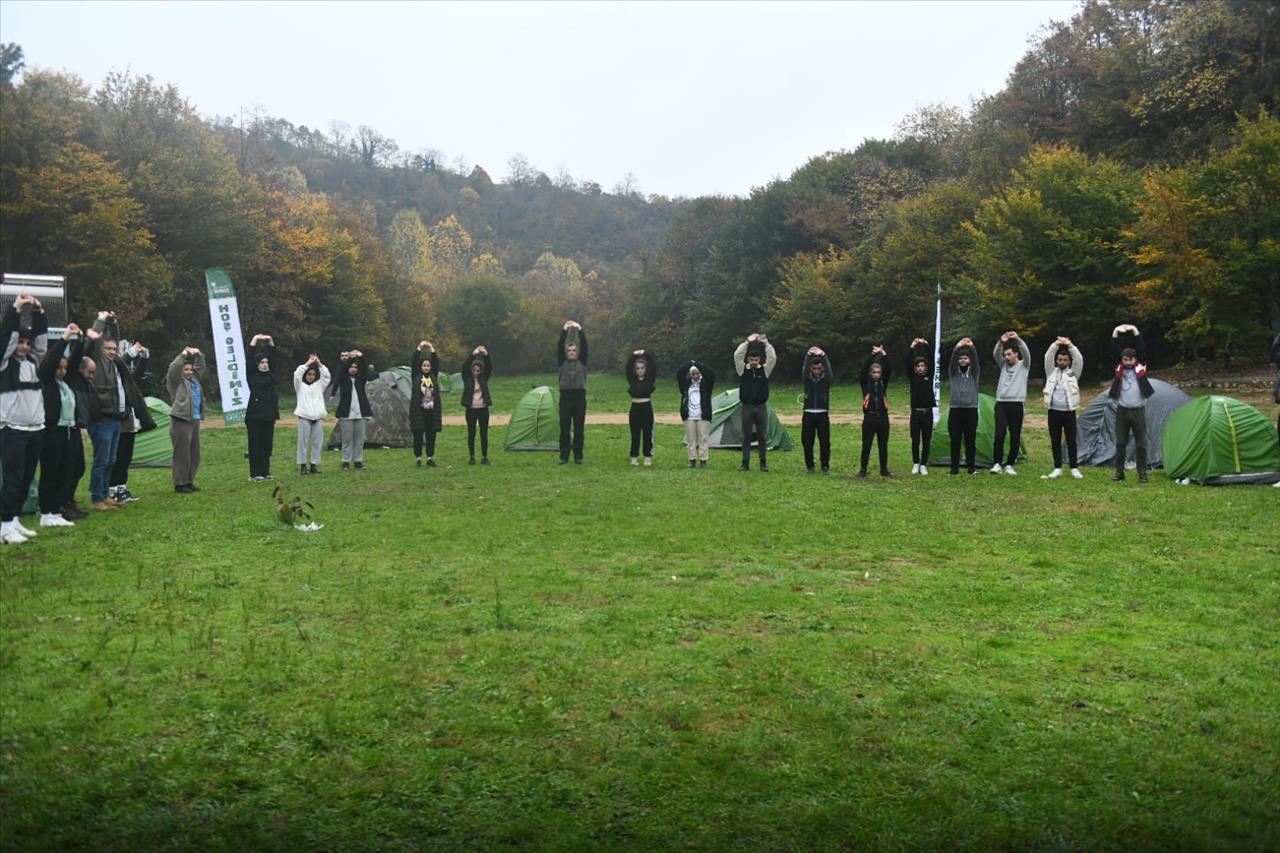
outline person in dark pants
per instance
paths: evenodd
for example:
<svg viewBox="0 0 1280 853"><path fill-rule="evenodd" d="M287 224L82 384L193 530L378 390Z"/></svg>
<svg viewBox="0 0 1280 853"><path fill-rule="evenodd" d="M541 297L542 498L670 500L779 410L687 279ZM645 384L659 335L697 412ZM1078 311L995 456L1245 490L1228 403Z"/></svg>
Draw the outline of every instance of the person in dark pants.
<svg viewBox="0 0 1280 853"><path fill-rule="evenodd" d="M927 340L917 337L912 341L908 357L908 375L911 411L909 424L913 463L911 474L927 475L933 427L933 411L937 404L933 383L933 365L931 361Z"/></svg>
<svg viewBox="0 0 1280 853"><path fill-rule="evenodd" d="M1015 465L1021 444L1021 432L1025 414L1025 404L1030 363L1030 350L1015 331L1005 332L995 346L993 355L999 370L996 395L992 473L1016 476ZM1009 439L1009 449L1003 468L1001 463L1006 435Z"/></svg>
<svg viewBox="0 0 1280 853"><path fill-rule="evenodd" d="M762 472L767 472L768 418L769 378L776 363L776 352L763 333L754 333L737 347L733 355L735 369L739 376L739 399L741 411L742 454L741 472L749 470L751 443L758 438L759 444L759 467Z"/></svg>
<svg viewBox="0 0 1280 853"><path fill-rule="evenodd" d="M807 473L815 473L814 443L816 438L819 448L819 458L822 474L830 474L830 428L829 403L832 369L828 356L821 348L812 345L807 352L802 370L803 401L802 424L802 444Z"/></svg>
<svg viewBox="0 0 1280 853"><path fill-rule="evenodd" d="M148 375L149 350L138 341L130 342L120 337L117 319L112 314L106 320L106 336L116 337L119 344L116 357L116 368L124 387L128 410L122 421L116 455L109 474L108 497L118 503L130 503L139 498L127 489L130 466L132 462L137 434L155 429L156 425L145 403L142 378Z"/></svg>
<svg viewBox="0 0 1280 853"><path fill-rule="evenodd" d="M656 363L652 354L644 349L636 349L628 360L625 370L631 402L629 413L630 443L630 459L633 466L639 464L639 454L643 452L645 466L652 466L654 414L651 398L656 384Z"/></svg>
<svg viewBox="0 0 1280 853"><path fill-rule="evenodd" d="M1146 399L1155 394L1147 375L1147 355L1144 341L1136 326L1122 323L1113 330L1111 349L1113 361L1117 361L1115 369L1115 377L1108 393L1116 401L1115 426L1115 473L1112 480L1124 481L1129 436L1132 434L1136 445L1136 459L1138 476L1141 483L1148 483L1146 416ZM1120 334L1132 334L1132 346L1125 346L1120 338Z"/></svg>
<svg viewBox="0 0 1280 853"><path fill-rule="evenodd" d="M585 333L579 323L568 319L561 332L557 349L558 371L560 427L559 454L561 464L567 464L571 446L574 462L580 465L583 461L588 349Z"/></svg>
<svg viewBox="0 0 1280 853"><path fill-rule="evenodd" d="M45 422L44 396L40 376L40 365L46 353L48 321L37 298L23 291L16 298L13 304L5 307L0 324L0 416L0 462L3 466L3 478L0 487L0 542L7 545L23 544L39 532L21 525L19 514L26 499L39 462Z"/></svg>
<svg viewBox="0 0 1280 853"><path fill-rule="evenodd" d="M166 372L165 381L171 400L170 438L173 451L172 455L171 474L176 494L190 494L201 490L194 482L200 464L201 454L200 426L204 415L202 380L205 364L203 353L196 347L185 347L170 364Z"/></svg>
<svg viewBox="0 0 1280 853"><path fill-rule="evenodd" d="M424 450L426 467L437 467L434 456L437 437L442 429L442 411L443 403L440 396L439 373L439 357L432 342L422 340L411 357L411 385L409 417L414 444L414 453L417 467L422 467Z"/></svg>
<svg viewBox="0 0 1280 853"><path fill-rule="evenodd" d="M245 412L245 422L248 435L250 481L263 482L275 479L270 473L270 463L272 455L275 423L279 418L278 390L273 372L275 365L275 348L272 336L258 333L250 340L249 347L253 354L254 367L246 373L250 396Z"/></svg>
<svg viewBox="0 0 1280 853"><path fill-rule="evenodd" d="M952 352L948 367L950 400L948 418L948 430L950 439L951 461L949 476L958 474L962 442L964 449L964 463L969 474L976 474L976 435L978 419L980 369L977 360L976 348L971 338L965 337L958 342Z"/></svg>
<svg viewBox="0 0 1280 853"><path fill-rule="evenodd" d="M64 508L74 495L74 487L77 482L75 459L77 447L82 460L83 450L77 420L77 400L75 392L67 381L69 365L79 363L83 349L81 330L74 322L67 326L61 341L50 347L40 365L39 372L44 402L45 421L40 460L39 495L40 527L74 526L73 520L64 516Z"/></svg>
<svg viewBox="0 0 1280 853"><path fill-rule="evenodd" d="M1079 379L1083 372L1083 358L1078 348L1067 337L1058 337L1054 345L1047 350L1045 356L1046 383L1042 394L1048 414L1048 423L1054 468L1041 479L1056 479L1062 477L1062 444L1065 437L1068 449L1068 460L1072 477L1078 480L1084 478L1077 465L1077 439L1078 435L1076 411L1080 402Z"/></svg>
<svg viewBox="0 0 1280 853"><path fill-rule="evenodd" d="M877 445L881 477L892 477L888 464L888 450L889 422L887 406L887 389L891 370L883 344L874 347L859 373L863 397L862 444L858 477L866 478L873 438Z"/></svg>
<svg viewBox="0 0 1280 853"><path fill-rule="evenodd" d="M476 464L475 442L478 430L481 444L481 465L490 465L487 454L488 444L489 410L492 404L488 383L492 370L492 364L485 346L476 346L462 366L463 389L461 403L464 409L468 434L469 464Z"/></svg>

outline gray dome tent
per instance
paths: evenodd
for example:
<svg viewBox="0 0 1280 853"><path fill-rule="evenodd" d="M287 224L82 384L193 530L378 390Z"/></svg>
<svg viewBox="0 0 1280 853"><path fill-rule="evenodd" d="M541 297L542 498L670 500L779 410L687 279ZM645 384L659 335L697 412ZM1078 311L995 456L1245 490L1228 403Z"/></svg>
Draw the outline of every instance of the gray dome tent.
<svg viewBox="0 0 1280 853"><path fill-rule="evenodd" d="M1078 460L1081 465L1105 466L1112 463L1115 455L1115 410L1117 402L1104 391L1091 401L1078 420ZM1148 464L1152 467L1163 467L1163 431L1165 423L1172 413L1192 399L1188 395L1175 386L1157 379L1149 379L1155 393L1146 402L1146 430L1148 442ZM1127 450L1127 462L1136 462L1136 446L1131 442Z"/></svg>
<svg viewBox="0 0 1280 853"><path fill-rule="evenodd" d="M412 434L409 424L409 404L410 392L409 371L408 367L397 367L379 373L377 378L369 380L366 385L366 392L372 412L372 419L368 422L365 443L365 447L389 447L400 448L412 446ZM332 450L341 446L341 420L332 429L327 447Z"/></svg>

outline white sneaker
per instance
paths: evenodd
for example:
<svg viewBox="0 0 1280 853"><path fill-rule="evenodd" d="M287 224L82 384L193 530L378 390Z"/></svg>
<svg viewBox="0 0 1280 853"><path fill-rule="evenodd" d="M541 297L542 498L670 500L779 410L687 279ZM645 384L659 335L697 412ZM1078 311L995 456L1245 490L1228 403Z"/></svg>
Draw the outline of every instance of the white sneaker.
<svg viewBox="0 0 1280 853"><path fill-rule="evenodd" d="M637 466L640 464L637 457L630 457L630 464L633 466Z"/></svg>
<svg viewBox="0 0 1280 853"><path fill-rule="evenodd" d="M923 476L928 476L928 470L927 465L922 464L919 468L919 474Z"/></svg>
<svg viewBox="0 0 1280 853"><path fill-rule="evenodd" d="M37 531L26 528L16 517L12 523L17 531L22 535L28 539L36 537L39 533Z"/></svg>
<svg viewBox="0 0 1280 853"><path fill-rule="evenodd" d="M920 468L919 464L913 464L911 470L911 475L919 475L919 468Z"/></svg>
<svg viewBox="0 0 1280 853"><path fill-rule="evenodd" d="M1071 468L1071 475L1074 479L1078 480L1083 479L1083 475L1081 471L1077 468Z"/></svg>
<svg viewBox="0 0 1280 853"><path fill-rule="evenodd" d="M1017 472L1012 465L1006 465L1004 469L1004 474L1012 476L1016 476Z"/></svg>
<svg viewBox="0 0 1280 853"><path fill-rule="evenodd" d="M1059 468L1055 468L1048 474L1042 476L1042 479L1056 479L1062 477L1062 470Z"/></svg>
<svg viewBox="0 0 1280 853"><path fill-rule="evenodd" d="M42 513L40 519L39 526L44 527L53 527L74 526L74 523L64 518L60 514L54 513Z"/></svg>
<svg viewBox="0 0 1280 853"><path fill-rule="evenodd" d="M12 544L22 544L28 541L27 537L17 530L14 522L4 522L0 527L0 542L7 545Z"/></svg>
<svg viewBox="0 0 1280 853"><path fill-rule="evenodd" d="M644 457L643 465L647 467L652 467L652 457Z"/></svg>
<svg viewBox="0 0 1280 853"><path fill-rule="evenodd" d="M996 463L990 468L990 473L997 474L1002 473L1002 467L1000 463Z"/></svg>

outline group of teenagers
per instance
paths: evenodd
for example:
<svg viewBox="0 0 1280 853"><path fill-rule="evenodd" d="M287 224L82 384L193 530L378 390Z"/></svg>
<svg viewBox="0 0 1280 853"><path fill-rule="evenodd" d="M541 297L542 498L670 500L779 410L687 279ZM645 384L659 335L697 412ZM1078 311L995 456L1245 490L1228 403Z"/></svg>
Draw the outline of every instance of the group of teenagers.
<svg viewBox="0 0 1280 853"><path fill-rule="evenodd" d="M4 308L0 331L0 461L4 465L0 498L0 541L17 545L39 534L19 521L19 513L39 467L39 527L70 526L87 515L74 498L86 470L82 431L93 444L88 493L93 512L117 511L137 499L127 488L135 436L155 427L139 386L149 375L150 352L140 342L122 339L114 312L100 311L87 331L70 323L59 340L48 341L48 321L38 300L24 292ZM365 388L374 371L361 350L343 351L333 372L313 353L292 372L297 422L296 464L300 475L319 475L326 422L332 405L339 425L342 469L363 469L366 428L375 415ZM167 366L163 381L169 397L173 487L178 494L193 493L200 460L200 425L205 416L204 356L197 347L184 347ZM1115 374L1109 394L1116 400L1116 480L1125 480L1124 451L1131 434L1137 445L1137 478L1147 482L1145 401L1154 392L1147 378L1145 346L1136 326L1120 324L1112 333ZM1063 477L1063 443L1070 475L1078 479L1076 420L1084 362L1078 347L1062 336L1046 351L1044 391L1054 465L1045 478ZM996 395L993 473L1016 474L1031 357L1027 344L1012 330L1001 336L993 352L999 372ZM768 402L777 353L765 334L755 333L733 351L740 403L742 470L749 470L753 443L758 448L759 470L768 471ZM276 421L280 418L273 336L257 334L249 341L248 400L245 411L250 481L269 481ZM588 340L580 323L570 320L561 329L557 349L561 464L583 462L588 366ZM980 369L975 343L966 336L955 345L948 362L950 474L975 473ZM443 424L439 357L433 344L423 339L411 356L409 418L416 466L435 467L435 443ZM829 407L834 374L828 354L815 345L806 352L803 365L802 442L807 472L829 474L831 454ZM880 476L892 476L888 466L890 360L883 345L873 347L859 371L863 414L859 478L867 476L872 447L877 448ZM690 468L706 467L717 373L706 363L690 359L675 370ZM932 354L927 340L915 338L908 353L912 474L928 475L935 406ZM637 348L624 364L629 394L630 464L652 465L655 421L652 398L658 377L654 353ZM470 464L488 465L491 358L483 345L469 352L461 370Z"/></svg>

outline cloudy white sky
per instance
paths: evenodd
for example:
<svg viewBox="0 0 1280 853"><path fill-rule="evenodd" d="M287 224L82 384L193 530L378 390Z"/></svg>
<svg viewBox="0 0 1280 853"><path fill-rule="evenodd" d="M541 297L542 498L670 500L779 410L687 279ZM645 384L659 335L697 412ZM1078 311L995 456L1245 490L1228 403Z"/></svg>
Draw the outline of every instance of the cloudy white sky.
<svg viewBox="0 0 1280 853"><path fill-rule="evenodd" d="M499 180L516 152L550 175L561 169L609 187L631 172L644 192L671 195L742 194L828 150L853 148L864 138L890 135L899 119L921 106L941 102L966 108L971 99L997 90L1044 24L1069 18L1078 4L1053 0L1039 2L639 3L35 2L1 0L0 41L20 43L29 66L69 70L96 86L110 69L127 69L173 84L205 115L234 115L257 108L295 123L325 129L333 119L375 128L407 150L439 149L450 163L480 164Z"/></svg>

